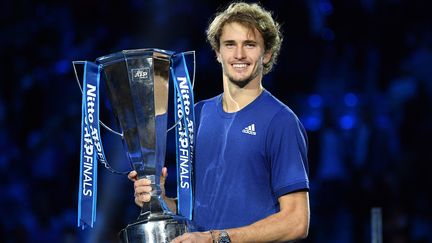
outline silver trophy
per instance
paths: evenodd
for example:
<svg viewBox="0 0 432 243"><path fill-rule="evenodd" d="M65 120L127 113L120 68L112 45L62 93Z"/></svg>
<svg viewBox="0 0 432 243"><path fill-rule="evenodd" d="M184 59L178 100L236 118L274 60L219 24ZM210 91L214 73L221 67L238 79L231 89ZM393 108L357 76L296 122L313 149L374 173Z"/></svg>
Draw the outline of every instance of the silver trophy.
<svg viewBox="0 0 432 243"><path fill-rule="evenodd" d="M167 122L168 102L171 58L172 53L156 49L138 49L136 50L126 50L98 58L96 62L101 65L108 96L114 114L122 131L123 142L128 157L134 170L138 172L138 178L148 178L152 183L151 200L143 206L137 221L126 226L119 234L121 242L168 242L187 231L186 221L171 212L165 204L161 196L160 175L165 159L166 136L168 127Z"/></svg>

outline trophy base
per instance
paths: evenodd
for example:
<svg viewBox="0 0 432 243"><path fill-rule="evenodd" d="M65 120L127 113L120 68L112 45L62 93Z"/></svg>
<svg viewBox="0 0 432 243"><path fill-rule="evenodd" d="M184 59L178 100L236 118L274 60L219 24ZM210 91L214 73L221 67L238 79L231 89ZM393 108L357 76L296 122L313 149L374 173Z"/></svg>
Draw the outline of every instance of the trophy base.
<svg viewBox="0 0 432 243"><path fill-rule="evenodd" d="M179 220L167 215L162 215L146 220L141 220L128 225L128 226L121 230L119 234L120 238L120 242L125 243L167 243L186 232L187 232L187 225L185 221Z"/></svg>

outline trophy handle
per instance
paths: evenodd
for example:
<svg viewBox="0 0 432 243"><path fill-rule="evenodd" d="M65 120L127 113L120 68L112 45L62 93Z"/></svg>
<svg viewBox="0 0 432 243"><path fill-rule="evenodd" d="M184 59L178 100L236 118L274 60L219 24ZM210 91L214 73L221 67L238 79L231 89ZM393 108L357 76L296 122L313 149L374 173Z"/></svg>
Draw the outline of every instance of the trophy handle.
<svg viewBox="0 0 432 243"><path fill-rule="evenodd" d="M78 85L81 92L81 93L83 92L81 82L78 76L76 68L76 65L82 65L86 62L82 61L72 61L75 77L76 80ZM117 135L123 138L123 134L118 132L106 125L101 121L99 119L99 123L106 129L112 133ZM195 59L194 62L195 64Z"/></svg>
<svg viewBox="0 0 432 243"><path fill-rule="evenodd" d="M184 55L193 55L193 73L192 84L192 88L193 90L195 81L196 69L196 58L195 51L186 51L188 52L183 52Z"/></svg>
<svg viewBox="0 0 432 243"><path fill-rule="evenodd" d="M192 91L194 88L196 72L196 55L194 50L192 51L183 52L184 55L193 55L193 69L192 86ZM167 128L167 132L171 131L173 129L180 123L183 116L179 118L177 122L168 129Z"/></svg>
<svg viewBox="0 0 432 243"><path fill-rule="evenodd" d="M115 174L117 174L124 175L129 173L131 171L118 171L111 167L111 166L106 159L106 158L103 159L106 161L99 160L104 166L107 169L111 172ZM86 62L84 61L74 61L72 62L76 80L80 89L82 94L83 94L83 91L82 86L77 73L76 66L77 64L82 65ZM99 124L100 124L106 129L114 134L115 134L123 138L123 134L115 131L114 130L110 128L101 121L99 119ZM103 142L101 141L100 141L101 143ZM102 156L105 157L105 155ZM102 150L103 152L103 147Z"/></svg>

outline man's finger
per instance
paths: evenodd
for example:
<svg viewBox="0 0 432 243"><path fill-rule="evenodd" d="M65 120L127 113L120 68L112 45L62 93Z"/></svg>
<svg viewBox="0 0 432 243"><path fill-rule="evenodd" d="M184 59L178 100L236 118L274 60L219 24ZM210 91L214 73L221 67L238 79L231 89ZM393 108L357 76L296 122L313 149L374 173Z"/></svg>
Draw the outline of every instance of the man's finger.
<svg viewBox="0 0 432 243"><path fill-rule="evenodd" d="M162 170L162 177L166 178L168 176L168 172L167 167L163 167Z"/></svg>
<svg viewBox="0 0 432 243"><path fill-rule="evenodd" d="M128 179L132 181L136 181L137 179L137 172L135 171L131 171L128 175Z"/></svg>
<svg viewBox="0 0 432 243"><path fill-rule="evenodd" d="M137 187L149 186L151 185L151 181L147 179L142 179L134 181L134 189L139 188Z"/></svg>
<svg viewBox="0 0 432 243"><path fill-rule="evenodd" d="M168 172L167 167L163 167L162 170L162 172L160 180L161 185L164 185L166 179L168 175Z"/></svg>
<svg viewBox="0 0 432 243"><path fill-rule="evenodd" d="M145 193L150 193L152 191L152 187L150 186L139 186L141 187L137 187L135 188L135 192L136 194Z"/></svg>
<svg viewBox="0 0 432 243"><path fill-rule="evenodd" d="M151 195L148 193L141 193L139 196L139 198L141 201L145 203L145 202L149 202L151 199Z"/></svg>
<svg viewBox="0 0 432 243"><path fill-rule="evenodd" d="M136 196L135 199L136 206L137 204L139 207L143 207L144 202L140 197Z"/></svg>

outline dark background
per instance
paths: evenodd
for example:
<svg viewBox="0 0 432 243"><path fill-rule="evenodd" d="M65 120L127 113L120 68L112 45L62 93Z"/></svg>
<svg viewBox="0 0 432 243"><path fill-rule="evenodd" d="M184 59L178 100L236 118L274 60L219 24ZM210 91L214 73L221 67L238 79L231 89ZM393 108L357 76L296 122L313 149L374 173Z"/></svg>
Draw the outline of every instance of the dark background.
<svg viewBox="0 0 432 243"><path fill-rule="evenodd" d="M309 138L311 221L309 238L303 242L370 242L370 212L374 206L382 209L384 242L432 242L431 197L429 178L432 162L430 158L432 74L432 5L430 1L377 0L267 0L262 2L282 24L285 39L279 61L274 71L265 77L264 86L294 110L306 127ZM221 71L205 38L205 29L210 18L225 1L179 1L169 0L147 1L134 0L114 1L44 1L12 0L0 2L0 52L1 56L0 75L0 238L2 242L108 242L115 238L115 234L138 215L139 209L134 205L132 185L125 176L112 175L99 165L99 181L98 217L94 229L82 231L76 225L81 107L81 95L74 77L71 61L76 60L93 60L97 57L125 49L152 47L178 51L195 50L197 55L195 95L196 102L222 92ZM126 170L128 166L119 139L103 130L102 134L108 159L116 168ZM169 145L168 164L170 170L169 193L175 195L173 151Z"/></svg>

